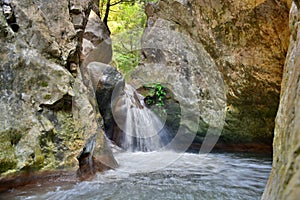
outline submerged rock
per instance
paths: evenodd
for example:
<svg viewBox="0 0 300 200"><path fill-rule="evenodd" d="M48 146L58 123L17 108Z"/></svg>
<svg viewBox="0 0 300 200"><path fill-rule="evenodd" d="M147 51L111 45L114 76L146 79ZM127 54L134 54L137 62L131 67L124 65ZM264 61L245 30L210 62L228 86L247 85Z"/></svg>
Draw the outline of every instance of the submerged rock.
<svg viewBox="0 0 300 200"><path fill-rule="evenodd" d="M300 29L299 25L300 19L299 1L294 1L291 7L290 16L290 23L289 23L291 32L290 39L289 51L288 51L284 68L280 103L276 119L275 133L273 145L273 168L266 188L262 199L265 200L285 199L290 200L294 200L299 199L300 191L300 126L300 49Z"/></svg>

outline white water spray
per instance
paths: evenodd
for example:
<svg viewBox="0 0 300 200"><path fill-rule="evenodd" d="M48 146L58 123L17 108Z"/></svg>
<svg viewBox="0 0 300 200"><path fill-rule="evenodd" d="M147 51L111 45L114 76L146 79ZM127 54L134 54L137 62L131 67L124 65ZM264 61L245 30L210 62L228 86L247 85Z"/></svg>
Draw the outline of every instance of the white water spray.
<svg viewBox="0 0 300 200"><path fill-rule="evenodd" d="M138 93L132 86L126 84L124 88L123 93L113 101L112 105L113 115L116 122L118 126L122 131L122 147L127 150L134 151L151 151L158 150L164 147L168 142L170 138L170 134L159 117L153 112L147 108L144 102L144 97Z"/></svg>

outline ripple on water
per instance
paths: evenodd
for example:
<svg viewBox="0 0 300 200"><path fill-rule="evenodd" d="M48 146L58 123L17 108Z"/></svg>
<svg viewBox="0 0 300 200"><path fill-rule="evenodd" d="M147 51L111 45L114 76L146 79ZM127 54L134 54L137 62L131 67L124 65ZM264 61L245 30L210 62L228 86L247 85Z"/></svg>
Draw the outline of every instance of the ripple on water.
<svg viewBox="0 0 300 200"><path fill-rule="evenodd" d="M135 153L122 153L115 156L120 164L120 168L100 174L92 181L86 181L75 184L65 185L60 185L42 186L30 189L30 193L23 188L3 194L3 198L8 199L25 199L36 200L49 199L53 200L74 199L86 200L87 199L114 199L112 200L125 199L168 199L172 200L177 199L199 199L208 200L215 199L249 200L260 199L267 181L271 167L271 158L267 157L239 154L210 154L204 155L183 153L165 152L148 152L146 153L139 152Z"/></svg>

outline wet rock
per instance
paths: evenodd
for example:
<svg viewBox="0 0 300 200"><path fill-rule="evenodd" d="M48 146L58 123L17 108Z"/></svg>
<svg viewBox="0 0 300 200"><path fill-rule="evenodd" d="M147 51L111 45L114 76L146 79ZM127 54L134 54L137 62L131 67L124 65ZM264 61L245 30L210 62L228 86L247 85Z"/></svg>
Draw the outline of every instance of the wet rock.
<svg viewBox="0 0 300 200"><path fill-rule="evenodd" d="M144 85L140 88L138 88L138 92L144 96L144 98L145 106L151 110L159 116L161 120L163 120L165 124L165 128L167 129L173 134L177 133L179 127L181 115L181 110L179 102L175 99L174 95L171 90L168 89L168 85L155 84L151 84L149 85ZM158 90L158 86L162 88ZM160 94L161 91L164 94Z"/></svg>
<svg viewBox="0 0 300 200"><path fill-rule="evenodd" d="M300 17L300 11L295 0L291 6L290 17L290 23L289 23L291 32L289 49L288 51L284 68L283 79L281 86L280 104L276 118L276 122L273 146L273 167L267 186L263 195L262 199L266 200L281 199L285 199L294 200L299 199L300 191L300 143L300 89L300 50L300 29L299 25Z"/></svg>
<svg viewBox="0 0 300 200"><path fill-rule="evenodd" d="M114 169L118 167L118 166L117 162L113 159L111 159L111 152L109 144L104 147L102 146L103 144L99 143L101 140L101 136L99 139L99 133L89 138L80 154L77 158L79 162L79 168L77 172L77 174L80 178L84 180L89 178L93 176L96 172L102 172L109 169ZM102 152L97 152L96 153L97 149L102 149ZM103 147L99 148L101 146Z"/></svg>
<svg viewBox="0 0 300 200"><path fill-rule="evenodd" d="M91 79L94 87L99 108L104 121L104 129L109 139L111 139L116 142L120 147L119 134L120 131L114 119L112 111L112 103L113 99L118 97L118 95L122 93L125 84L124 79L120 73L114 68L108 65L102 63L96 62L91 62L87 67L90 72L91 76L92 75Z"/></svg>
<svg viewBox="0 0 300 200"><path fill-rule="evenodd" d="M76 173L73 171L68 171L59 170L55 171L49 171L32 173L24 172L17 175L13 175L0 179L0 193L5 192L9 190L13 190L17 188L21 188L25 186L27 187L25 188L36 188L37 183L38 184L44 185L57 184L58 182L61 184L75 184L78 182L78 178L76 177Z"/></svg>

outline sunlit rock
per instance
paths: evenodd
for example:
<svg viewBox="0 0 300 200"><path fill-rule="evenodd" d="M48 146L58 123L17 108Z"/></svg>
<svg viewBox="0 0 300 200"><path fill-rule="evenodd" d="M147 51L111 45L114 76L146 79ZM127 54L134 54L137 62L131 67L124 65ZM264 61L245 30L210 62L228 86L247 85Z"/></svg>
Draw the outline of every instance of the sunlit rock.
<svg viewBox="0 0 300 200"><path fill-rule="evenodd" d="M289 49L287 55L284 69L281 94L279 107L276 119L275 133L273 145L274 150L273 153L273 168L265 191L262 200L285 199L294 200L299 199L300 191L300 143L300 66L300 35L299 22L300 20L299 1L294 1L291 8L290 15L290 23L289 23L291 32Z"/></svg>
<svg viewBox="0 0 300 200"><path fill-rule="evenodd" d="M2 1L0 11L0 40L1 44L0 63L0 108L1 112L0 121L0 174L5 175L17 172L25 172L66 169L75 171L78 167L78 162L76 158L80 153L88 139L99 133L93 157L98 159L105 145L106 141L103 131L99 128L101 119L96 102L93 88L89 87L88 83L79 70L80 62L79 56L82 37L72 20L73 14L80 15L82 24L80 28L84 30L87 20L91 1L78 1L74 0L68 1L39 1L31 2L21 0ZM113 160L112 155L107 152L107 157ZM80 7L77 11L71 4ZM18 30L14 29L13 25L18 26Z"/></svg>
<svg viewBox="0 0 300 200"><path fill-rule="evenodd" d="M285 1L273 1L269 0L253 1L238 0L234 1L220 1L216 0L208 1L168 1L162 0L157 3L153 3L146 7L146 12L148 17L147 28L142 39L142 61L132 75L130 81L139 85L144 82L159 81L165 81L174 85L173 91L176 98L184 98L186 94L177 92L181 86L185 84L183 80L187 80L192 86L184 86L185 92L196 95L200 118L198 136L203 138L209 128L222 127L219 142L227 144L246 143L267 144L271 150L274 127L274 122L279 102L280 85L282 76L282 69L289 42L288 16L289 10ZM223 119L223 128L221 123L213 124ZM222 111L227 115L222 119ZM183 122L188 125L188 121Z"/></svg>

